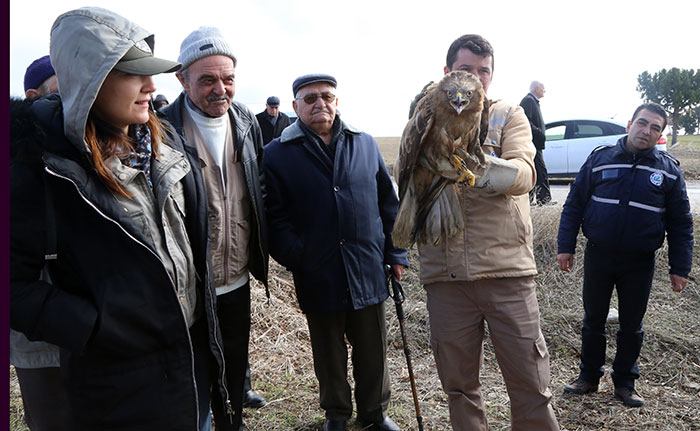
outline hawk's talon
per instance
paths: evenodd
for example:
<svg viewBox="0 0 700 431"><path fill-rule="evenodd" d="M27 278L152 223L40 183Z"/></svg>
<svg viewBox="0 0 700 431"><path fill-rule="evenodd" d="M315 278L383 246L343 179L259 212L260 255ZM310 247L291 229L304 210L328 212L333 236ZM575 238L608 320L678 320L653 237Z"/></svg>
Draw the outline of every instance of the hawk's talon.
<svg viewBox="0 0 700 431"><path fill-rule="evenodd" d="M464 185L465 184L471 187L475 186L476 179L475 175L469 170L467 169L465 173L460 178L457 182Z"/></svg>
<svg viewBox="0 0 700 431"><path fill-rule="evenodd" d="M454 154L450 156L450 162L455 169L459 171L464 173L468 171L468 169L465 160L458 156Z"/></svg>
<svg viewBox="0 0 700 431"><path fill-rule="evenodd" d="M465 160L459 156L453 154L450 158L450 162L457 172L461 174L457 181L458 183L462 184L466 184L470 186L474 186L475 182L475 176L468 168Z"/></svg>

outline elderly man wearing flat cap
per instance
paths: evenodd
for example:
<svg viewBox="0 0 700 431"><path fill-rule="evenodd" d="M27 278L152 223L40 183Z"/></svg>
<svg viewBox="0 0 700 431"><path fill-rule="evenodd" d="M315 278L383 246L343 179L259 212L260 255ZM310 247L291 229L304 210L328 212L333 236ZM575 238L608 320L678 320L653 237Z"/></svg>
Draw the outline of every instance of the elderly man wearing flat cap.
<svg viewBox="0 0 700 431"><path fill-rule="evenodd" d="M250 274L267 287L268 256L263 203L262 151L263 143L260 128L254 114L244 105L234 100L236 59L231 48L218 29L213 27L200 27L182 41L178 62L182 63L182 68L176 75L183 87L183 91L177 99L160 111L198 154L207 194L211 249L210 253L217 298L217 310L224 346L227 394L212 390L212 407L217 431L243 429L241 412L245 395L256 397L258 406L264 404L264 400L252 391L244 392L250 328ZM223 411L219 406L221 397L230 402L230 409Z"/></svg>
<svg viewBox="0 0 700 431"><path fill-rule="evenodd" d="M337 114L336 79L329 75L315 74L298 77L293 84L293 108L299 118L265 148L264 169L267 190L266 201L271 254L278 262L292 271L299 304L307 319L313 352L315 372L319 382L321 408L325 410L324 430L344 430L353 410L350 385L347 380L347 339L351 345L358 421L368 430L400 430L386 414L390 398L389 377L386 356L385 301L388 295L385 265L391 265L399 276L407 265L406 251L392 245L391 233L398 207L398 201L388 172L374 138L346 124Z"/></svg>
<svg viewBox="0 0 700 431"><path fill-rule="evenodd" d="M266 102L266 110L256 115L257 119L262 131L264 145L266 145L275 138L279 137L284 129L291 124L290 118L285 114L279 111L280 99L275 96L270 96Z"/></svg>

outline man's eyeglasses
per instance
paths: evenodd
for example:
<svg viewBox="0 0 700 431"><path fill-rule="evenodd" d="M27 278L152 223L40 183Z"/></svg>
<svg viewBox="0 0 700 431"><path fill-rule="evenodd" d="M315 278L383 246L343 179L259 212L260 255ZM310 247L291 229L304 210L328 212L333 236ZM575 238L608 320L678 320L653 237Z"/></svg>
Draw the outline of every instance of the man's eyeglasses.
<svg viewBox="0 0 700 431"><path fill-rule="evenodd" d="M307 94L302 97L297 97L296 100L302 99L305 103L309 104L313 104L317 101L320 96L325 103L331 103L335 100L336 96L330 92L323 92L321 93L313 93Z"/></svg>

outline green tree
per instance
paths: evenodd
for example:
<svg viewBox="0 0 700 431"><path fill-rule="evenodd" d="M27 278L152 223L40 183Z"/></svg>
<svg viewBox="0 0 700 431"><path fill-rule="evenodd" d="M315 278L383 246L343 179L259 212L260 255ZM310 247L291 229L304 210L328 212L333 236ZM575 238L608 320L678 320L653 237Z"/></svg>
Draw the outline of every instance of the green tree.
<svg viewBox="0 0 700 431"><path fill-rule="evenodd" d="M684 129L686 134L692 135L696 134L700 125L700 103L692 109L689 109L684 115L679 118L679 125Z"/></svg>
<svg viewBox="0 0 700 431"><path fill-rule="evenodd" d="M680 119L685 116L700 104L700 69L679 69L675 67L669 70L663 69L653 75L645 71L639 75L637 89L645 101L659 103L670 114L672 127L672 139L671 146L676 145Z"/></svg>

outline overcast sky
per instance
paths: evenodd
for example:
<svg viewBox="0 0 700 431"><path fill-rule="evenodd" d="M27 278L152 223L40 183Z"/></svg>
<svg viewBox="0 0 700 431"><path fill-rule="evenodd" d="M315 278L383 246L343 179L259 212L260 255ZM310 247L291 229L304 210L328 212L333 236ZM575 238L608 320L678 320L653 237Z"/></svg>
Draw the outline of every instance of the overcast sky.
<svg viewBox="0 0 700 431"><path fill-rule="evenodd" d="M249 106L255 113L262 111L267 97L274 94L282 99L281 111L292 111L292 82L297 76L308 73L330 73L338 79L339 108L345 121L375 136L400 136L407 119L409 103L427 82L441 79L447 49L452 41L464 33L478 33L489 39L495 50L494 77L488 96L517 104L528 91L531 80L543 81L547 92L540 105L546 122L576 117L609 118L625 123L641 100L636 88L638 75L645 70L652 73L665 68L700 68L699 2L680 0L651 1L639 0L540 1L532 0L451 1L313 0L230 0L226 1L94 0L91 4L113 10L156 34L155 55L175 61L182 40L192 31L202 25L219 27L238 58L235 99ZM23 95L23 74L30 61L49 53L49 32L54 19L61 13L91 3L83 0L37 1L10 0L10 95ZM173 73L155 77L157 89L171 101L182 91Z"/></svg>

